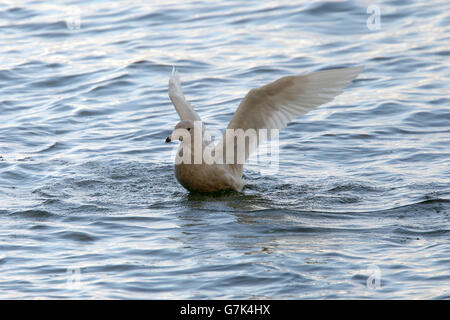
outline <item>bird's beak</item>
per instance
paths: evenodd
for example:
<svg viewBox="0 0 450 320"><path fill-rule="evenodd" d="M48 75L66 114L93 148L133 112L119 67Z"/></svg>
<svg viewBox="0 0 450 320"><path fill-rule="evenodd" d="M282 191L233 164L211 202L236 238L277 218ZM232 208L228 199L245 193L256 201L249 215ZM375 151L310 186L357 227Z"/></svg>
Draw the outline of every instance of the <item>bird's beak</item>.
<svg viewBox="0 0 450 320"><path fill-rule="evenodd" d="M175 129L172 133L172 134L167 137L165 141L167 143L169 143L173 141L173 137L176 140L183 141L183 137L178 130L180 129Z"/></svg>

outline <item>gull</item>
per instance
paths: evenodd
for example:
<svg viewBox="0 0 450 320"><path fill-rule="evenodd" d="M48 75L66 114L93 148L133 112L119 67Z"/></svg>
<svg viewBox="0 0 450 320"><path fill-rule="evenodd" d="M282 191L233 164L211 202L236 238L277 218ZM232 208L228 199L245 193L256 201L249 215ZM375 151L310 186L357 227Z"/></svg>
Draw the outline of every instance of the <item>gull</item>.
<svg viewBox="0 0 450 320"><path fill-rule="evenodd" d="M190 192L216 192L226 190L242 191L245 185L242 175L244 163L263 140L258 134L266 130L280 130L285 128L289 122L295 118L331 101L338 95L356 78L364 67L355 67L326 70L298 75L286 76L261 87L250 90L241 102L227 127L226 133L217 145L208 144L208 135L199 115L186 99L182 91L180 78L177 69L173 68L169 81L169 97L175 108L181 120L175 127L171 135L167 136L166 143L176 140L181 140L175 159L175 176L179 183ZM255 142L250 142L250 137L247 141L244 134L244 144L240 147L236 137L243 133L251 132L258 135ZM207 160L204 156L204 150L209 150L211 155L216 161Z"/></svg>

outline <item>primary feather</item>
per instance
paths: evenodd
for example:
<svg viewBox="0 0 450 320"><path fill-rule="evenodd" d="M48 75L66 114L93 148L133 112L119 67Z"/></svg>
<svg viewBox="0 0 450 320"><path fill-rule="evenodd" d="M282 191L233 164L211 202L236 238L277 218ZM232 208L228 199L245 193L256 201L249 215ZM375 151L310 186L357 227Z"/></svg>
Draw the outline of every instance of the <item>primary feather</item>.
<svg viewBox="0 0 450 320"><path fill-rule="evenodd" d="M253 129L257 132L261 129L282 129L286 127L289 122L295 118L308 112L325 103L329 102L342 92L345 87L349 85L354 78L362 71L363 67L353 67L320 71L303 75L283 77L273 82L256 89L250 90L240 104L226 129L242 129L244 130ZM251 154L250 145L246 144L245 149L245 161ZM242 173L242 164L235 163L234 166L237 171ZM222 142L218 144L218 148L223 148L226 137L224 136ZM235 151L237 155L237 147L234 143Z"/></svg>

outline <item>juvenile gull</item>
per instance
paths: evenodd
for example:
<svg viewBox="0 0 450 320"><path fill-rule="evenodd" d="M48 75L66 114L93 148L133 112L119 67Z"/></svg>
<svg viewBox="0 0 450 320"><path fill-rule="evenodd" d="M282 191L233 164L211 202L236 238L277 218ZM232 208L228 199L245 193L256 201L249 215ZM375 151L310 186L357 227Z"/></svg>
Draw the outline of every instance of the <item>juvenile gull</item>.
<svg viewBox="0 0 450 320"><path fill-rule="evenodd" d="M241 191L245 184L242 178L243 165L263 139L256 139L254 144L244 137L243 147L239 148L237 141L238 137L227 132L248 132L258 134L265 129L273 129L280 130L286 127L291 120L310 111L321 105L331 101L338 95L356 78L363 68L359 67L351 67L321 71L295 76L286 76L259 88L250 90L240 104L228 125L226 134L222 137L222 141L215 146L209 145L212 155L224 161L208 161L197 151L207 149L206 131L198 114L185 98L181 88L181 83L177 70L173 69L169 82L169 96L181 120L176 126L171 135L167 137L166 143L176 140L181 141L175 160L175 175L180 184L188 190L198 192L214 192L224 190L232 190ZM227 158L227 154L231 154L231 158Z"/></svg>

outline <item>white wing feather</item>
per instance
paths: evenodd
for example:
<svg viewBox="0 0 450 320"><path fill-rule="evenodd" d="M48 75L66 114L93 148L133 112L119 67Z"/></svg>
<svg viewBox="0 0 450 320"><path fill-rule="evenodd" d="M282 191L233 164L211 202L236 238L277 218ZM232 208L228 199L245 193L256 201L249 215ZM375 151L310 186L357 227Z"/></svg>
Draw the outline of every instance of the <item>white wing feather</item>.
<svg viewBox="0 0 450 320"><path fill-rule="evenodd" d="M184 96L181 88L181 84L180 77L174 66L171 76L169 80L169 96L181 120L201 121L201 119L197 113Z"/></svg>
<svg viewBox="0 0 450 320"><path fill-rule="evenodd" d="M283 77L271 83L256 89L250 90L241 103L231 120L227 128L230 129L254 129L257 131L260 129L282 129L286 127L288 123L296 117L307 113L315 108L332 100L344 90L357 76L362 71L363 67L354 67L320 71L304 75ZM246 144L245 156L245 160L247 160L251 152ZM234 166L238 173L242 174L242 164ZM217 146L217 148L223 148L225 135L222 140ZM234 152L237 153L236 144Z"/></svg>
<svg viewBox="0 0 450 320"><path fill-rule="evenodd" d="M236 111L227 128L232 129L237 129L241 128L245 130L250 128L257 129L265 128L268 129L283 129L294 118L304 114L325 103L329 102L342 92L343 89L351 83L363 69L362 67L355 67L320 71L304 75L283 77L271 83L256 89L252 89L246 96Z"/></svg>

